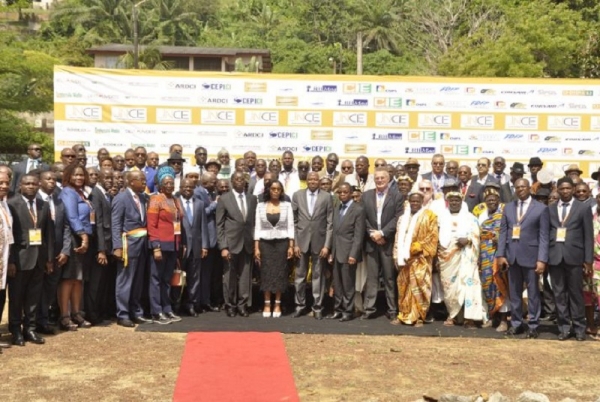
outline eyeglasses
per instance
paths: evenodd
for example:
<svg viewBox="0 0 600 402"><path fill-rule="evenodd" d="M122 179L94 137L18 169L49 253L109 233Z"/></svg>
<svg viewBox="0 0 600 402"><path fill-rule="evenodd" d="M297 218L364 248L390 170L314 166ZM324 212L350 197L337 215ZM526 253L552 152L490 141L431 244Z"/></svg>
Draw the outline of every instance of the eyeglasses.
<svg viewBox="0 0 600 402"><path fill-rule="evenodd" d="M446 164L443 162L432 162L432 165L435 166L443 166Z"/></svg>
<svg viewBox="0 0 600 402"><path fill-rule="evenodd" d="M30 150L37 151L41 151L41 148L37 147L35 148L30 148Z"/></svg>
<svg viewBox="0 0 600 402"><path fill-rule="evenodd" d="M350 166L345 166L344 168L344 166L340 168L343 170L349 170L353 168Z"/></svg>
<svg viewBox="0 0 600 402"><path fill-rule="evenodd" d="M182 165L182 162L180 161L170 161L170 164L175 165Z"/></svg>
<svg viewBox="0 0 600 402"><path fill-rule="evenodd" d="M478 163L477 166L480 167L487 167L488 165L484 163Z"/></svg>
<svg viewBox="0 0 600 402"><path fill-rule="evenodd" d="M387 165L385 164L375 164L375 167L384 167Z"/></svg>
<svg viewBox="0 0 600 402"><path fill-rule="evenodd" d="M62 155L62 157L69 158L74 158L77 156L75 155Z"/></svg>
<svg viewBox="0 0 600 402"><path fill-rule="evenodd" d="M195 155L207 155L207 153L205 152L200 152Z"/></svg>
<svg viewBox="0 0 600 402"><path fill-rule="evenodd" d="M429 187L419 187L419 190L422 191L430 191L433 189Z"/></svg>
<svg viewBox="0 0 600 402"><path fill-rule="evenodd" d="M146 156L146 153L135 153L136 156Z"/></svg>

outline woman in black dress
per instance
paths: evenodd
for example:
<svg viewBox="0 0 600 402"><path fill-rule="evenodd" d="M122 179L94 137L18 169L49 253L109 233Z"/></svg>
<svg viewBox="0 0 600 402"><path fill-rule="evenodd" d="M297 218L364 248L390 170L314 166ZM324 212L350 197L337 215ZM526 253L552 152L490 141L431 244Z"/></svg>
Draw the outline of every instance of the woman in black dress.
<svg viewBox="0 0 600 402"><path fill-rule="evenodd" d="M264 201L258 204L256 211L255 242L255 258L260 263L261 277L261 289L264 293L264 303L263 318L272 316L276 318L281 316L281 294L287 289L289 276L287 260L293 258L294 236L294 218L291 203L284 201L284 192L282 183L278 179L265 188ZM272 293L275 293L275 306L272 313L271 304Z"/></svg>

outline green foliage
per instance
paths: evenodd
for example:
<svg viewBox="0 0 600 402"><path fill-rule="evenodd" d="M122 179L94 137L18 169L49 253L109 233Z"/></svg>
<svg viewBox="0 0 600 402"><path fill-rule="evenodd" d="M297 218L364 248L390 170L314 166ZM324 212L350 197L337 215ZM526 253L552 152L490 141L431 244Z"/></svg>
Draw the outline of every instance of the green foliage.
<svg viewBox="0 0 600 402"><path fill-rule="evenodd" d="M42 145L44 155L53 155L53 142L52 138L44 134L34 130L29 123L22 118L18 117L15 113L0 109L0 148L3 154L10 154L21 155L25 153L29 144L34 142Z"/></svg>

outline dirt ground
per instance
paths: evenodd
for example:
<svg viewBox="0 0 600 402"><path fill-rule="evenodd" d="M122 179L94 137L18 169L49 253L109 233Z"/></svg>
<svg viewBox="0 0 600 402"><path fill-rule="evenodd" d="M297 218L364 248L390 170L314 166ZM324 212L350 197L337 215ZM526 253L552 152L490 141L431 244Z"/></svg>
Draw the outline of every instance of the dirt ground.
<svg viewBox="0 0 600 402"><path fill-rule="evenodd" d="M449 392L465 395L498 391L515 398L523 389L546 393L554 401L568 396L580 401L593 401L600 396L599 342L504 340L429 338L389 336L283 335L301 401L413 401L425 393L434 396ZM24 347L13 347L0 356L0 401L171 401L185 342L185 334L142 333L112 325L47 337L47 343L41 346L28 344Z"/></svg>

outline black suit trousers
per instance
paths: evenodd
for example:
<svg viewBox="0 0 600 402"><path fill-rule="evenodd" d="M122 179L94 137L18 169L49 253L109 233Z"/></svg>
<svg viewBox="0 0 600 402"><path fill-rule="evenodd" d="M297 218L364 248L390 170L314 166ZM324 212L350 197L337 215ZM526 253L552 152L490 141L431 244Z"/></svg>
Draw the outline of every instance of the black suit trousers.
<svg viewBox="0 0 600 402"><path fill-rule="evenodd" d="M340 312L347 315L354 315L354 306L356 275L357 264L340 263L335 260L333 270L334 303L335 312Z"/></svg>
<svg viewBox="0 0 600 402"><path fill-rule="evenodd" d="M57 302L57 293L58 285L60 281L62 272L62 268L59 268L55 265L53 272L49 274L44 272L43 281L38 310L36 317L36 322L38 326L46 326L49 322L49 308Z"/></svg>
<svg viewBox="0 0 600 402"><path fill-rule="evenodd" d="M367 264L367 275L365 295L363 304L366 314L374 314L376 310L376 302L379 285L379 277L380 270L382 271L387 307L387 312L392 315L397 315L398 306L397 287L396 279L397 275L397 271L394 265L392 256L386 255L382 247L376 247L374 251L368 252L366 260Z"/></svg>
<svg viewBox="0 0 600 402"><path fill-rule="evenodd" d="M30 270L17 270L15 277L10 278L8 287L9 297L9 331L14 334L22 331L35 330L35 318L42 290L44 271L38 264L36 267Z"/></svg>
<svg viewBox="0 0 600 402"><path fill-rule="evenodd" d="M96 255L97 253L94 251L88 260L92 268L88 270L88 276L84 283L84 310L86 313L86 318L94 323L102 319L105 313L106 309L107 281L109 276L108 273L108 265L101 265L97 262Z"/></svg>
<svg viewBox="0 0 600 402"><path fill-rule="evenodd" d="M557 321L560 332L570 332L572 322L575 333L580 334L584 334L586 325L585 314L585 308L583 296L583 266L573 266L563 263L555 266L550 265L549 270L552 287L555 296L557 315Z"/></svg>

